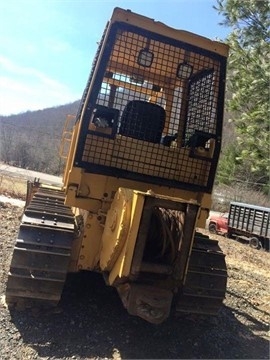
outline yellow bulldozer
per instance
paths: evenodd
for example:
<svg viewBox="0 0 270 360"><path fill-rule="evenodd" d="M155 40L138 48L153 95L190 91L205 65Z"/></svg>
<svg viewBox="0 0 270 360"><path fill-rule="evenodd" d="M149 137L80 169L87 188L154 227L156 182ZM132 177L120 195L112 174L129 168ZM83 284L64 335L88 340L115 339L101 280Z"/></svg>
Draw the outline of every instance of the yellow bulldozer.
<svg viewBox="0 0 270 360"><path fill-rule="evenodd" d="M34 181L28 183L26 204L12 258L6 291L6 301L10 306L21 301L52 305L59 303L67 274L71 272L92 271L102 274L107 285L115 287L127 312L155 324L161 323L173 312L217 314L225 297L227 277L225 258L216 241L202 234L199 229L204 228L211 205L211 196L221 145L227 53L227 45L186 31L174 29L162 23L127 10L115 8L102 36L80 104L77 115L73 121L71 116L63 132L63 149L68 149L62 187L54 187Z"/></svg>

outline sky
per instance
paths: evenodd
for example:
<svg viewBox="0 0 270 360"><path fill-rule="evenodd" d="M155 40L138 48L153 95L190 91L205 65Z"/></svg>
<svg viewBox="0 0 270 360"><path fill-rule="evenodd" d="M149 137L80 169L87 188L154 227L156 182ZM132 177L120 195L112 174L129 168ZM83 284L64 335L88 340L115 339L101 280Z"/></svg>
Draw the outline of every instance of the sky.
<svg viewBox="0 0 270 360"><path fill-rule="evenodd" d="M218 13L212 6L216 4L216 0L62 0L2 0L0 4L0 115L6 115L15 114L67 104L80 99L90 72L93 59L104 28L111 15L114 8L119 7L147 16L174 28L190 31L212 39L224 39L230 30L218 24L223 20Z"/></svg>

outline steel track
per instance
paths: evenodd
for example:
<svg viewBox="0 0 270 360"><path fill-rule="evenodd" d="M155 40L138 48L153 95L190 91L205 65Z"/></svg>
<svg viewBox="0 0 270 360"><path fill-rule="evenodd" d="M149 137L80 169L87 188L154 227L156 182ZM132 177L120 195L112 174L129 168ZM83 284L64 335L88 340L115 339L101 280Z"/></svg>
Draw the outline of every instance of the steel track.
<svg viewBox="0 0 270 360"><path fill-rule="evenodd" d="M44 187L40 187L33 197L29 205L25 209L15 245L8 278L6 292L6 301L10 306L22 302L31 305L34 301L40 305L53 306L57 304L60 300L68 269L74 232L74 217L70 208L64 205L64 193L60 190L52 189Z"/></svg>
<svg viewBox="0 0 270 360"><path fill-rule="evenodd" d="M195 238L190 257L185 283L183 287L177 296L176 305L176 312L194 313L210 315L216 315L221 307L225 297L227 280L227 270L225 260L225 256L221 251L218 245L218 241L209 239L209 237L196 232Z"/></svg>

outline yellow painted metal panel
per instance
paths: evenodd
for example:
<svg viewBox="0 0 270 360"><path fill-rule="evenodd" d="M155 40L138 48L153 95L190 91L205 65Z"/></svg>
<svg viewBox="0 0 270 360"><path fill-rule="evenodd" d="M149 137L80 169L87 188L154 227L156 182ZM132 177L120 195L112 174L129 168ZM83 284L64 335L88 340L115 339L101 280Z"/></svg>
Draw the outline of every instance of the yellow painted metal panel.
<svg viewBox="0 0 270 360"><path fill-rule="evenodd" d="M145 194L139 192L133 191L133 199L132 204L131 217L129 229L127 235L126 241L118 258L116 262L109 275L109 284L112 285L117 278L121 278L125 277L129 275L136 242L138 232L145 198Z"/></svg>
<svg viewBox="0 0 270 360"><path fill-rule="evenodd" d="M98 264L100 255L101 247L101 239L104 228L101 225L99 218L99 215L93 214L90 213L87 218L84 229L83 238L79 255L78 262L78 270L93 270L98 269Z"/></svg>
<svg viewBox="0 0 270 360"><path fill-rule="evenodd" d="M132 190L123 188L119 188L116 194L109 210L106 216L106 220L102 237L102 248L100 256L100 264L101 270L110 271L118 257L126 241L129 230L131 218L131 211L133 194Z"/></svg>
<svg viewBox="0 0 270 360"><path fill-rule="evenodd" d="M228 45L224 44L220 42L211 40L207 38L187 31L175 29L168 26L163 23L135 13L121 9L122 8L115 8L111 20L112 23L118 21L119 21L134 25L153 32L169 37L173 39L184 41L193 45L198 46L221 55L224 56L228 56Z"/></svg>

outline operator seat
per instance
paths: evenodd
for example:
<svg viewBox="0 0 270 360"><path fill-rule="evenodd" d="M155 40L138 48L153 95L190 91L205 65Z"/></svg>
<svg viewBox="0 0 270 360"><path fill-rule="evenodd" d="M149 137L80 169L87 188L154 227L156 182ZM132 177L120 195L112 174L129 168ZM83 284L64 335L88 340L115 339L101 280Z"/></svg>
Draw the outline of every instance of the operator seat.
<svg viewBox="0 0 270 360"><path fill-rule="evenodd" d="M154 143L160 143L163 130L165 124L165 120L166 114L164 108L156 104L144 101L138 100L135 100L128 102L123 112L120 123L119 134L130 137Z"/></svg>

